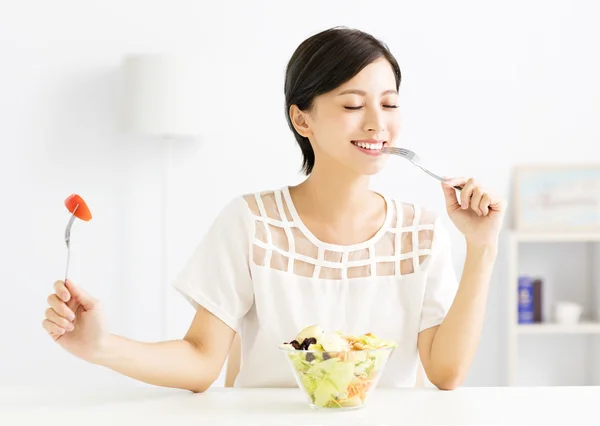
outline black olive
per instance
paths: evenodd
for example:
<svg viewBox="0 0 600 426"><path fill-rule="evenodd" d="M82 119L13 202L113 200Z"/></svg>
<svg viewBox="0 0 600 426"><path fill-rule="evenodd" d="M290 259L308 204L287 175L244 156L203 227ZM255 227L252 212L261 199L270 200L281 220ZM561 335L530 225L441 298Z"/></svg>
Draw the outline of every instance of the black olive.
<svg viewBox="0 0 600 426"><path fill-rule="evenodd" d="M314 354L310 352L306 354L306 361L309 362L313 361L315 358Z"/></svg>
<svg viewBox="0 0 600 426"><path fill-rule="evenodd" d="M312 344L316 344L317 343L317 339L313 337L311 337L304 340L304 344L305 344L307 348Z"/></svg>
<svg viewBox="0 0 600 426"><path fill-rule="evenodd" d="M317 340L313 337L309 337L311 338L305 338L300 346L302 350L308 350L309 346L312 344L316 344Z"/></svg>
<svg viewBox="0 0 600 426"><path fill-rule="evenodd" d="M299 350L301 349L301 345L295 340L294 340L290 342L290 346L291 344L295 350Z"/></svg>

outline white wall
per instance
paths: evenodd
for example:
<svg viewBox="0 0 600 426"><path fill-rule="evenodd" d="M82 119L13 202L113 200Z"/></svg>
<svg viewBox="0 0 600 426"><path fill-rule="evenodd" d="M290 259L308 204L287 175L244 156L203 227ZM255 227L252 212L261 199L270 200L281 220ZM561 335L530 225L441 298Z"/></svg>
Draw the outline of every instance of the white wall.
<svg viewBox="0 0 600 426"><path fill-rule="evenodd" d="M357 26L385 40L398 58L403 72L401 94L404 125L402 144L417 151L440 174L474 175L507 197L511 166L521 162L585 162L599 158L597 117L600 112L600 62L595 52L600 29L594 22L600 7L587 3L507 1L497 5L488 2L304 1L301 7L288 2L219 2L175 1L155 3L127 0L87 3L66 0L53 2L25 1L4 6L0 18L0 112L2 119L0 162L3 202L0 218L3 294L0 318L4 329L0 349L0 383L50 383L128 381L116 375L77 361L56 347L40 329L46 299L54 280L62 277L66 252L62 239L67 217L61 200L74 191L83 195L95 213L92 223L76 223L73 232L72 277L105 302L111 330L140 340L162 339L161 198L163 171L167 189L167 276L172 280L222 206L236 194L297 183L300 155L283 117L283 75L286 62L298 43L314 32L335 25ZM188 52L206 61L201 77L205 99L197 117L205 125L200 144L176 143L166 146L156 141L126 138L117 131L116 120L119 96L119 66L123 54L165 50ZM502 251L491 288L483 338L466 385L502 385L504 369L506 258ZM374 187L391 195L443 210L443 199L437 183L405 163L391 160L386 170L374 180ZM193 312L178 296L169 292L168 337L181 337ZM456 268L459 273L464 253L458 232L453 232Z"/></svg>

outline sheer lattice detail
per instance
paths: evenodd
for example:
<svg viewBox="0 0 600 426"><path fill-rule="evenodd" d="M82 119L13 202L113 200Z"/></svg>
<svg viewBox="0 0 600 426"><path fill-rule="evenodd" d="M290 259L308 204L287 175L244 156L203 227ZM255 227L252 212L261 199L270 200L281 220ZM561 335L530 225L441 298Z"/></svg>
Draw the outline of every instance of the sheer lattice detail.
<svg viewBox="0 0 600 426"><path fill-rule="evenodd" d="M379 231L369 240L358 244L343 246L322 242L307 229L297 214L287 188L280 190L251 194L244 197L254 219L254 232L252 260L256 265L307 277L335 280L344 280L374 276L390 276L405 275L417 272L430 253L436 216L431 212L413 205L386 199L387 211L385 223Z"/></svg>

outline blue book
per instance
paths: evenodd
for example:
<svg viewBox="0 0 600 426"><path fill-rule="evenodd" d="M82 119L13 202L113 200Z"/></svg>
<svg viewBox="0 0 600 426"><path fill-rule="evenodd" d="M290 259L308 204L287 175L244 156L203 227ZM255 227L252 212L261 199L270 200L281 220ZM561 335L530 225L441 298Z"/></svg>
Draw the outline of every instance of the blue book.
<svg viewBox="0 0 600 426"><path fill-rule="evenodd" d="M533 281L530 277L524 276L520 276L518 283L518 324L530 324L534 322L534 292Z"/></svg>

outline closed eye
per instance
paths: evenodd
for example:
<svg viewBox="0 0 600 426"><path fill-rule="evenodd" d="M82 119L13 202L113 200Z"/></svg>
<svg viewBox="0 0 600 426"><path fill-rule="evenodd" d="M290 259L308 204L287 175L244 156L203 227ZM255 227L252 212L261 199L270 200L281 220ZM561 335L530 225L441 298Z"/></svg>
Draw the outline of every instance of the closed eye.
<svg viewBox="0 0 600 426"><path fill-rule="evenodd" d="M344 108L347 110L359 110L363 108L363 106L345 106ZM383 105L384 108L395 109L400 107L397 105Z"/></svg>

